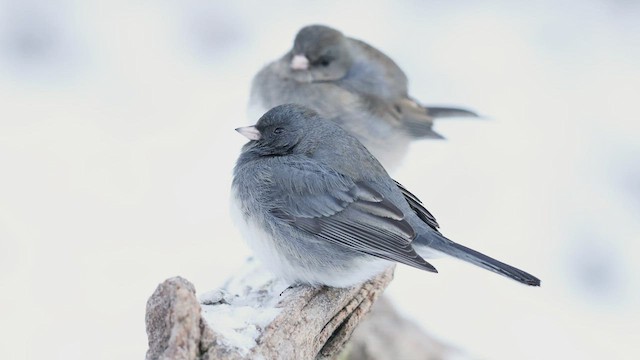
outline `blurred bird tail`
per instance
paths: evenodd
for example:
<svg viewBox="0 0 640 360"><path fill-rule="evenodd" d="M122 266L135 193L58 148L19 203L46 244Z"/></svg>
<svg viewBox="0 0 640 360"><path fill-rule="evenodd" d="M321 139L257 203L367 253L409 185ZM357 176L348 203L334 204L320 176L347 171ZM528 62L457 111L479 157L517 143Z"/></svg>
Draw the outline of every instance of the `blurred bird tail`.
<svg viewBox="0 0 640 360"><path fill-rule="evenodd" d="M446 118L463 117L472 117L479 118L479 115L472 111L460 108L446 107L424 107L412 101L398 104L398 113L401 117L405 128L410 135L416 138L439 139L445 139L442 135L433 130L433 121Z"/></svg>
<svg viewBox="0 0 640 360"><path fill-rule="evenodd" d="M404 123L406 129L412 136L416 138L420 138L441 140L446 138L432 129L432 124L426 122L421 119L417 119L419 121L415 121L416 119L406 119L405 124Z"/></svg>
<svg viewBox="0 0 640 360"><path fill-rule="evenodd" d="M532 286L540 286L540 280L534 276L528 273L499 261L469 248L451 241L440 235L435 234L422 235L415 239L416 249L420 255L428 257L428 253L432 249L491 271L512 279L524 284Z"/></svg>
<svg viewBox="0 0 640 360"><path fill-rule="evenodd" d="M437 107L427 106L427 114L435 119L449 118L458 117L479 117L479 115L472 111L461 108L447 107Z"/></svg>

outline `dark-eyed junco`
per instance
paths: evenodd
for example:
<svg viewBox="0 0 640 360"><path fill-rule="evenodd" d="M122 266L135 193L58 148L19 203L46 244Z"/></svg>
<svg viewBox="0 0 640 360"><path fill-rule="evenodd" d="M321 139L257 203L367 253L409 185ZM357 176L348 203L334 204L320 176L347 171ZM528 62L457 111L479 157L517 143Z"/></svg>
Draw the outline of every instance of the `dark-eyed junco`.
<svg viewBox="0 0 640 360"><path fill-rule="evenodd" d="M362 41L345 36L340 32L327 26L312 25L303 28L298 32L292 49L279 59L267 65L253 78L250 105L253 114L260 114L277 105L288 103L297 103L312 108L324 117L334 121L349 133L358 138L386 168L395 167L405 155L411 140L426 138L443 138L432 129L434 118L458 116L478 116L473 112L460 108L424 107L408 95L406 76L393 60L378 50Z"/></svg>
<svg viewBox="0 0 640 360"><path fill-rule="evenodd" d="M392 179L381 165L361 143L334 123L323 118L314 111L299 105L288 104L275 107L262 116L256 125L235 129L251 140L244 146L235 167L232 188L232 206L234 217L255 255L277 275L291 282L339 287L347 287L367 280L384 270L394 261L432 272L437 270L423 258L436 253L444 253L529 285L539 286L540 281L534 276L451 241L442 235L434 218L424 207L418 198Z"/></svg>

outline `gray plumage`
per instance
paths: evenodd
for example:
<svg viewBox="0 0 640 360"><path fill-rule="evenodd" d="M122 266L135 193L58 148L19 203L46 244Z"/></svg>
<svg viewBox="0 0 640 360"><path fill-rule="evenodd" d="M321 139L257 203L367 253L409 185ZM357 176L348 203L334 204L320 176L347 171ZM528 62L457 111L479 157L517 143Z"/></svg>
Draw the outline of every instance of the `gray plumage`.
<svg viewBox="0 0 640 360"><path fill-rule="evenodd" d="M287 103L298 103L314 109L324 117L332 120L361 141L387 168L398 164L406 152L411 141L422 138L443 138L433 130L433 119L456 116L478 116L472 112L461 108L424 107L409 96L407 88L408 78L393 60L378 50L362 41L345 36L337 30L321 25L313 25L302 28L297 35L292 49L282 57L263 68L254 78L252 84L250 106L261 114L275 106Z"/></svg>
<svg viewBox="0 0 640 360"><path fill-rule="evenodd" d="M244 146L235 168L232 189L232 203L236 220L257 257L279 276L293 282L342 287L350 286L373 277L395 261L427 271L436 272L435 268L422 258L436 251L464 260L529 285L539 285L539 280L529 274L450 241L439 232L436 220L424 207L418 198L392 179L381 165L361 143L334 123L324 119L314 111L299 105L288 104L276 107L263 115L255 126L236 129L252 140Z"/></svg>

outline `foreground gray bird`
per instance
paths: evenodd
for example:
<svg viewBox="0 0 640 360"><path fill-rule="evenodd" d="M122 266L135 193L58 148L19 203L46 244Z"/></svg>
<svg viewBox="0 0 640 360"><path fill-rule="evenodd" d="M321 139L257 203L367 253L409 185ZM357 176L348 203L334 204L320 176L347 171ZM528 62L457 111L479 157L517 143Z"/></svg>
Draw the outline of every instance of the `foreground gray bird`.
<svg viewBox="0 0 640 360"><path fill-rule="evenodd" d="M297 103L314 109L324 117L332 120L361 141L386 168L397 166L406 153L411 140L426 138L443 138L432 129L434 118L458 116L478 116L473 112L458 108L424 107L410 97L407 88L407 77L394 61L378 50L362 41L347 37L337 30L321 25L313 25L302 28L297 35L292 49L282 57L263 68L254 78L252 84L250 107L256 113L262 114L273 107L284 103Z"/></svg>
<svg viewBox="0 0 640 360"><path fill-rule="evenodd" d="M255 255L275 274L290 282L338 287L346 287L368 280L390 266L394 261L432 272L437 270L423 258L438 253L444 253L529 285L539 286L540 281L534 276L449 240L438 231L438 224L419 199L390 177L381 165L361 143L334 123L324 119L314 111L299 105L288 104L276 107L262 116L256 125L235 129L251 140L244 147L235 167L232 188L232 208L234 217Z"/></svg>

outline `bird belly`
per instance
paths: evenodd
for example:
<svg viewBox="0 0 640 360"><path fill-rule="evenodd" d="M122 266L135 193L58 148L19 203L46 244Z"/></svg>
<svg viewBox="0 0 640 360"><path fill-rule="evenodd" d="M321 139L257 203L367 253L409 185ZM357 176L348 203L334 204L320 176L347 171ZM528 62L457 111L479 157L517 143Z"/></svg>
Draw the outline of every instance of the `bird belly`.
<svg viewBox="0 0 640 360"><path fill-rule="evenodd" d="M231 200L231 216L246 242L257 259L270 271L291 284L325 285L335 287L349 287L363 282L372 278L390 267L393 263L366 254L348 255L349 251L332 244L326 243L326 250L322 256L317 250L305 251L304 247L299 246L302 240L290 238L277 238L282 236L267 231L258 220L251 217L243 209L242 203L233 192Z"/></svg>

